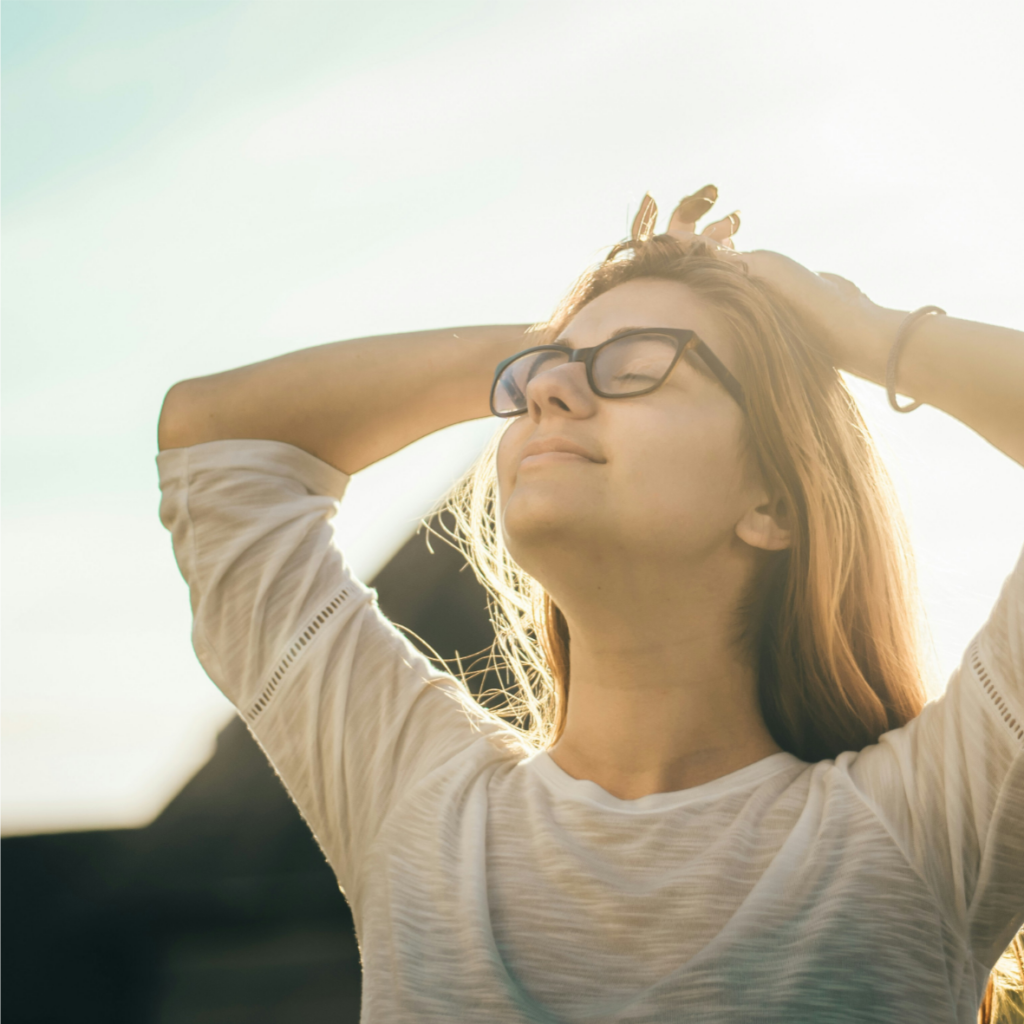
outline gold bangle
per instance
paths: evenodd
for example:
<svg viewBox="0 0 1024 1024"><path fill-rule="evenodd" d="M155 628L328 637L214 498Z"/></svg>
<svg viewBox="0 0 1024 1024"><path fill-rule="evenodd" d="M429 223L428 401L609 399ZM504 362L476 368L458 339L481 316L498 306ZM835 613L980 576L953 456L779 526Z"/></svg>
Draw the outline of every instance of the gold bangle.
<svg viewBox="0 0 1024 1024"><path fill-rule="evenodd" d="M945 310L933 305L928 305L920 308L906 316L898 329L896 338L889 355L886 371L886 387L890 406L897 412L906 413L912 411L921 405L922 401L915 401L908 405L902 406L898 404L896 393L896 370L899 356L906 341L911 327L920 319L933 314L945 314Z"/></svg>

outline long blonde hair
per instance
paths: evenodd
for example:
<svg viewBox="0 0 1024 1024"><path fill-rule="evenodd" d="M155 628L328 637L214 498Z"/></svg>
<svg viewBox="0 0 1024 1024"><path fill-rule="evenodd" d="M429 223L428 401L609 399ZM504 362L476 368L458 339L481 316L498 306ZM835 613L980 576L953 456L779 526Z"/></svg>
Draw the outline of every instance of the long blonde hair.
<svg viewBox="0 0 1024 1024"><path fill-rule="evenodd" d="M791 549L772 554L739 610L739 638L747 645L758 671L760 708L778 746L811 763L862 748L915 717L926 701L919 656L914 569L904 523L887 474L850 391L805 324L768 285L747 276L741 264L698 245L688 250L670 235L616 245L605 260L583 272L548 321L535 327L538 345L552 341L583 306L612 287L640 277L680 281L713 306L735 341L740 378L746 382L749 419L748 443L771 490L783 499L795 525ZM565 618L549 595L511 559L503 544L496 514L496 438L449 500L451 533L487 589L496 636L492 666L501 672L504 712L531 747L545 749L556 743L564 728L571 662L571 642Z"/></svg>

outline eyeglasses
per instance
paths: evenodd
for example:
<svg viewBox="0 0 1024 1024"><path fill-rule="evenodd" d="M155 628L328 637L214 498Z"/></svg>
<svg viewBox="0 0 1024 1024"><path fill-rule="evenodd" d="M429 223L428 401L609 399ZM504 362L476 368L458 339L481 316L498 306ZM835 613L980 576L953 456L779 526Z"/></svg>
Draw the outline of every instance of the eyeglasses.
<svg viewBox="0 0 1024 1024"><path fill-rule="evenodd" d="M594 347L576 349L557 344L534 347L516 354L498 364L491 391L490 408L495 417L511 417L526 413L528 406L526 391L529 384L539 373L573 362L584 362L589 387L598 396L611 399L631 397L650 393L662 385L684 353L691 351L697 355L743 410L747 409L742 385L693 331L684 329L656 328L626 331Z"/></svg>

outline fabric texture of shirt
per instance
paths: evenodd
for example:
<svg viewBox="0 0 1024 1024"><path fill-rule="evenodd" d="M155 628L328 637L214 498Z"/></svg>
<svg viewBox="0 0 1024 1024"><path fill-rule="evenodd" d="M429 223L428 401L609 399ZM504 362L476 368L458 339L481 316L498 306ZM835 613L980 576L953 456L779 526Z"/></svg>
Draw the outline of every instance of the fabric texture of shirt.
<svg viewBox="0 0 1024 1024"><path fill-rule="evenodd" d="M280 442L232 440L164 451L158 457L162 516L191 595L194 648L205 670L238 709L312 830L351 906L362 956L364 1024L447 1022L854 1022L973 1022L990 968L1024 921L1024 562L1020 560L943 694L910 723L861 751L810 765L783 751L693 789L623 800L560 769L547 753L527 749L511 729L486 720L456 682L423 657L379 611L375 592L353 577L337 547L331 522L349 477L298 448Z"/></svg>

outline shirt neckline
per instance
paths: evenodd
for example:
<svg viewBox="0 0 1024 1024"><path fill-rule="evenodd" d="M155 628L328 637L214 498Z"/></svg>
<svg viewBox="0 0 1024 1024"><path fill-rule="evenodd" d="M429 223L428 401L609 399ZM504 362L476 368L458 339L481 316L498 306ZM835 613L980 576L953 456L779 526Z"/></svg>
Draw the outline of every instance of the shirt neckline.
<svg viewBox="0 0 1024 1024"><path fill-rule="evenodd" d="M551 788L577 802L593 804L615 812L633 814L659 812L719 797L734 789L759 783L782 770L805 764L795 756L783 750L721 777L687 789L651 794L631 800L621 799L611 794L593 781L574 778L557 765L546 750L529 757L524 764L539 775Z"/></svg>

